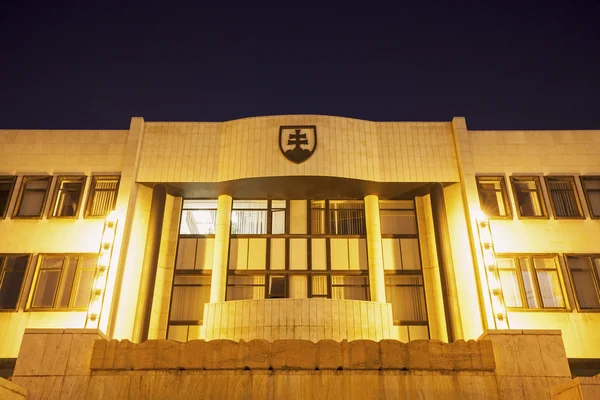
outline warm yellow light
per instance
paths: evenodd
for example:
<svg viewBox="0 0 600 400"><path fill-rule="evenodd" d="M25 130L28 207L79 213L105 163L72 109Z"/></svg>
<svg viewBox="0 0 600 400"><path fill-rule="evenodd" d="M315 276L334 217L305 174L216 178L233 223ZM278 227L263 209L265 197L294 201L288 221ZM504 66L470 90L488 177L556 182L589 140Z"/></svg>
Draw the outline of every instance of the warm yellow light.
<svg viewBox="0 0 600 400"><path fill-rule="evenodd" d="M487 224L488 219L487 215L480 209L477 209L473 211L475 218L478 222L486 222Z"/></svg>
<svg viewBox="0 0 600 400"><path fill-rule="evenodd" d="M115 226L118 219L118 217L117 212L113 210L107 216L105 220L107 227L112 228Z"/></svg>

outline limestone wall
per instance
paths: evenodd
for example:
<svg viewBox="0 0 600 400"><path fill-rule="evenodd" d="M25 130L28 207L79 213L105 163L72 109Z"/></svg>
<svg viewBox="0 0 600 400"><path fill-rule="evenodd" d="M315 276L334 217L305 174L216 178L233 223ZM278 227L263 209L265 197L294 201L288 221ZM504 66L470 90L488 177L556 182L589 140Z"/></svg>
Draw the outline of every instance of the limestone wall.
<svg viewBox="0 0 600 400"><path fill-rule="evenodd" d="M198 398L221 399L462 399L551 399L551 387L570 382L570 373L559 331L490 331L478 341L460 341L450 344L434 341L414 341L407 344L392 340L373 341L365 340L336 342L332 340L324 340L314 343L307 340L258 340L234 342L227 340L179 342L164 340L152 340L139 344L123 341L99 339L97 332L69 330L31 330L26 333L15 370L14 382L27 390L28 399L180 399Z"/></svg>
<svg viewBox="0 0 600 400"><path fill-rule="evenodd" d="M396 181L401 182L456 182L458 178L457 164L450 122L377 122L339 117L315 115L284 115L280 116L256 117L216 123L146 122L144 129L144 140L138 179L144 182L214 182L253 177L303 175L329 176L360 179L384 182ZM317 125L317 145L315 153L304 163L297 165L287 160L281 153L279 147L279 128L283 125Z"/></svg>

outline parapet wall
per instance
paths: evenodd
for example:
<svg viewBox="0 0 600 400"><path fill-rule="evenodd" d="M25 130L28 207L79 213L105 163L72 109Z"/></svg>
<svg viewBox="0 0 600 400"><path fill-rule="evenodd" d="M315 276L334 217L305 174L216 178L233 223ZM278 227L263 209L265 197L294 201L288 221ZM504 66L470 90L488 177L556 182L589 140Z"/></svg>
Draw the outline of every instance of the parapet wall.
<svg viewBox="0 0 600 400"><path fill-rule="evenodd" d="M377 342L368 340L346 341L322 340L316 343L307 340L295 339L270 341L264 340L239 341L221 340L206 341L198 340L183 343L169 340L152 340L137 344L124 340L97 340L94 345L90 367L91 371L102 370L245 370L403 370L468 371L492 371L496 368L491 341L457 341L451 344L438 341L419 340L405 343L394 340L384 340Z"/></svg>
<svg viewBox="0 0 600 400"><path fill-rule="evenodd" d="M405 343L393 340L372 341L368 340L342 341L322 340L317 343L302 339L234 341L224 340L180 342L165 340L156 340L135 344L128 341L107 340L95 330L26 330L12 381L26 390L28 399L185 399L196 398L219 399L430 399L551 399L551 388L572 381L560 331L489 331L477 341L458 341L451 344L434 341L416 341Z"/></svg>

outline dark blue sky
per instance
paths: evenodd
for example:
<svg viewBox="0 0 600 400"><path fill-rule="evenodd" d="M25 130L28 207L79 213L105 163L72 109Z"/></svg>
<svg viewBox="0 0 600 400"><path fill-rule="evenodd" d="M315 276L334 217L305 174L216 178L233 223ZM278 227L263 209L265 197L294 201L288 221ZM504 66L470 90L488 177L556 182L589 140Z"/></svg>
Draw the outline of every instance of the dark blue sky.
<svg viewBox="0 0 600 400"><path fill-rule="evenodd" d="M0 4L0 128L46 128L127 129L131 116L141 116L150 121L219 121L257 115L309 113L347 116L373 120L449 120L454 116L465 116L470 129L600 129L600 0L546 1L396 2L384 7L365 1L337 6L301 1L292 6L281 1L274 5L197 2L192 6L169 2L128 5L124 2L52 1L35 2L10 0Z"/></svg>

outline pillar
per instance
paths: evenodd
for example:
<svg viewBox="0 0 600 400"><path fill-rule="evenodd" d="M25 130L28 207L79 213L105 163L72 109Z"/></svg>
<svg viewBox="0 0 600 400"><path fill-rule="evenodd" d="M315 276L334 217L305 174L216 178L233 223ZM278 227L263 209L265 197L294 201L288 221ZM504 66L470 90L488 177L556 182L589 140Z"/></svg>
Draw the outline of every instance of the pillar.
<svg viewBox="0 0 600 400"><path fill-rule="evenodd" d="M364 199L367 237L368 264L369 272L369 278L371 301L383 303L386 302L382 244L379 205L379 200L377 195L367 195Z"/></svg>
<svg viewBox="0 0 600 400"><path fill-rule="evenodd" d="M212 303L225 301L228 264L228 259L230 232L230 224L232 205L232 197L228 195L220 195L218 198L215 237L214 253L211 283L210 302Z"/></svg>
<svg viewBox="0 0 600 400"><path fill-rule="evenodd" d="M463 338L463 334L456 282L455 277L452 255L449 230L444 197L444 191L441 183L435 183L431 190L431 198L432 214L440 275L442 287L442 292L446 325L448 332L448 341L451 342Z"/></svg>
<svg viewBox="0 0 600 400"><path fill-rule="evenodd" d="M158 264L161 238L164 215L166 199L166 186L163 184L156 184L153 188L146 242L146 250L144 260L147 266L148 275L144 292L145 295L144 304L141 335L140 342L147 340L149 331L152 307Z"/></svg>

